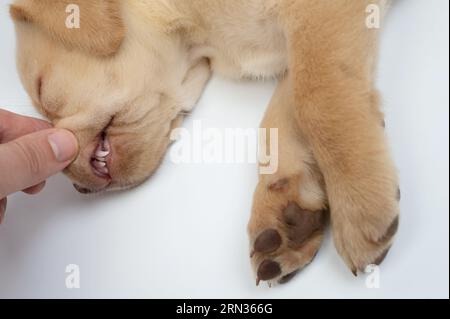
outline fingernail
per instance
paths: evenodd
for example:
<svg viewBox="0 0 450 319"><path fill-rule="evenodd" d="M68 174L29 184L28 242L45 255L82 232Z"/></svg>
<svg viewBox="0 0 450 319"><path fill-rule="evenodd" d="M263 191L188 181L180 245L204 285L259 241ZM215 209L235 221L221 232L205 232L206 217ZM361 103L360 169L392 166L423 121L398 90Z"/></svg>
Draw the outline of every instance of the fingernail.
<svg viewBox="0 0 450 319"><path fill-rule="evenodd" d="M48 136L48 141L51 147L56 159L60 162L65 162L73 159L76 155L78 148L77 141L75 137L71 132L67 130L60 129Z"/></svg>
<svg viewBox="0 0 450 319"><path fill-rule="evenodd" d="M7 200L6 198L0 200L0 224L2 224L6 210Z"/></svg>

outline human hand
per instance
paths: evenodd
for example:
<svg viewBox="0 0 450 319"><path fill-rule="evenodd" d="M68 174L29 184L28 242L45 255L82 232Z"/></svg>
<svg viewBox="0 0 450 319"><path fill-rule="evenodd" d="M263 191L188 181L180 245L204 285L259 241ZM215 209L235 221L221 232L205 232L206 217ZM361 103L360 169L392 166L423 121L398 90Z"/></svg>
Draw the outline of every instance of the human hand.
<svg viewBox="0 0 450 319"><path fill-rule="evenodd" d="M2 222L6 209L7 200L6 196L21 190L29 194L35 194L41 191L45 185L45 180L49 177L61 171L70 164L72 160L76 157L78 150L78 144L76 139L72 133L66 130L53 128L48 122L28 117L22 116L0 109L0 223Z"/></svg>

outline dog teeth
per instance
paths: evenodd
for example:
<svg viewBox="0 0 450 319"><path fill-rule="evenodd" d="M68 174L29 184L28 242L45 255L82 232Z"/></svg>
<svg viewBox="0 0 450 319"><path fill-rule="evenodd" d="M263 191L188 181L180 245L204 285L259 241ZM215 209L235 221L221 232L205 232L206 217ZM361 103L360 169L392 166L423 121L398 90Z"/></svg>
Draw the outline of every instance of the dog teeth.
<svg viewBox="0 0 450 319"><path fill-rule="evenodd" d="M109 174L109 169L107 166L107 157L110 155L111 151L111 147L109 141L104 137L100 142L96 149L92 159L91 162L92 167L100 174L107 175Z"/></svg>
<svg viewBox="0 0 450 319"><path fill-rule="evenodd" d="M95 160L92 162L94 167L96 168L100 168L98 169L106 167L106 162L102 161Z"/></svg>
<svg viewBox="0 0 450 319"><path fill-rule="evenodd" d="M100 149L98 149L95 153L95 157L98 159L104 158L110 154L110 151L104 151Z"/></svg>

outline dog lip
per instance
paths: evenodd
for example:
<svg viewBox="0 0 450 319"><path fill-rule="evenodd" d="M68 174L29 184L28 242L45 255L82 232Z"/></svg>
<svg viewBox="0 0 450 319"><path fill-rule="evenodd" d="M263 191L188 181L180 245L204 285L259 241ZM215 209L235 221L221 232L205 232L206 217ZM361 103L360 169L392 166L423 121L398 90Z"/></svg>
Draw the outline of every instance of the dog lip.
<svg viewBox="0 0 450 319"><path fill-rule="evenodd" d="M94 162L97 161L94 157L92 160L91 158L90 164L92 171L94 174L96 176L106 180L112 180L112 178L109 171L107 172L98 167L95 166ZM106 163L104 167L105 168L107 168L108 167L109 159L104 163Z"/></svg>
<svg viewBox="0 0 450 319"><path fill-rule="evenodd" d="M101 177L99 178L110 180L111 178L110 174L109 173L105 173L103 172L91 165L93 173L98 177Z"/></svg>

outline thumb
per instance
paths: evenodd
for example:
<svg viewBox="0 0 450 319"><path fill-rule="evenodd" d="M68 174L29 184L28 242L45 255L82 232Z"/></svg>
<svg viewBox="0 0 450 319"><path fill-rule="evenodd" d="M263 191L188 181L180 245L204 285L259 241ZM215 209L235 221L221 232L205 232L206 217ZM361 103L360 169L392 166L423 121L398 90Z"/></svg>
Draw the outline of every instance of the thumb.
<svg viewBox="0 0 450 319"><path fill-rule="evenodd" d="M61 129L49 129L27 135L5 144L0 144L0 199L10 194L27 188L37 184L67 167L76 156L78 149L76 137L71 132Z"/></svg>

